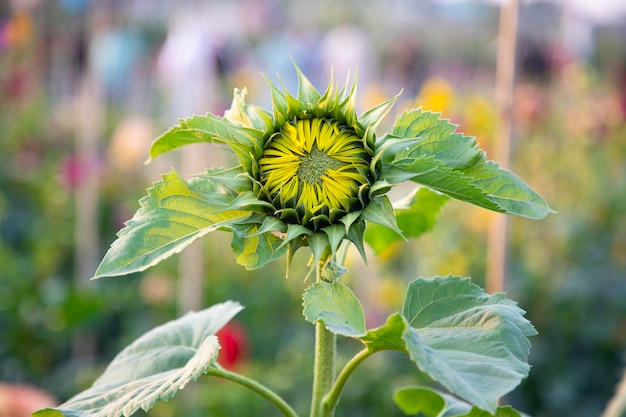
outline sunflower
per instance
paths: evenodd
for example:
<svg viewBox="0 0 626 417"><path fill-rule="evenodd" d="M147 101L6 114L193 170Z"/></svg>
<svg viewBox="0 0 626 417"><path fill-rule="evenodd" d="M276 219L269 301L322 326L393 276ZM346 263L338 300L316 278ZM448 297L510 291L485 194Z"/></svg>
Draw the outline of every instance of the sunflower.
<svg viewBox="0 0 626 417"><path fill-rule="evenodd" d="M304 222L319 213L324 213L327 217L331 211L345 213L358 202L358 191L361 186L368 186L369 156L363 146L362 140L351 128L328 119L315 118L287 122L276 135L269 141L259 162L263 182L271 198L278 207L300 210Z"/></svg>
<svg viewBox="0 0 626 417"><path fill-rule="evenodd" d="M314 263L332 261L343 242L351 242L365 258L364 237L367 224L375 224L391 230L395 236L411 235L411 210L418 202L411 198L404 199L404 204L392 204L386 194L395 185L408 181L427 187L433 192L468 202L490 210L532 218L542 218L552 211L541 197L515 175L486 160L484 152L478 148L475 139L456 132L457 127L435 113L418 109L407 110L398 117L391 133L378 136L375 131L396 100L397 95L357 116L355 108L357 82L347 82L341 89L332 79L324 93L320 94L296 65L299 83L296 97L267 80L271 92L273 108L271 112L245 102L246 89L235 89L232 105L223 117L210 114L183 119L153 142L150 153L152 158L182 146L195 143L214 143L226 146L235 154L239 163L233 168L213 168L187 181L173 170L163 176L140 202L140 209L120 232L96 272L95 277L122 275L143 270L178 252L195 240L215 230L232 231L232 246L238 262L251 269L260 267L287 254L289 258L301 247L310 247ZM402 212L403 223L399 225L395 214Z"/></svg>

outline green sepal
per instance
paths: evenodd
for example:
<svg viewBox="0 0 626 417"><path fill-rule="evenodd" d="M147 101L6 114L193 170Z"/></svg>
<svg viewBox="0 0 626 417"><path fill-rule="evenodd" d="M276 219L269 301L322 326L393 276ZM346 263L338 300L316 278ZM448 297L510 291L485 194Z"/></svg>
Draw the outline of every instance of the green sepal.
<svg viewBox="0 0 626 417"><path fill-rule="evenodd" d="M401 201L394 204L397 226L402 232L404 237L414 239L431 230L436 222L436 219L442 208L449 199L446 195L438 193L427 188L416 188L408 197ZM394 243L402 241L404 239L390 228L379 225L368 225L364 237L366 243L378 254L391 247Z"/></svg>
<svg viewBox="0 0 626 417"><path fill-rule="evenodd" d="M309 236L314 233L309 229L304 226L297 224L287 224L287 231L283 239L283 246L288 244L293 241L302 236Z"/></svg>
<svg viewBox="0 0 626 417"><path fill-rule="evenodd" d="M337 249L346 236L345 230L344 226L337 224L328 226L321 230L328 236L331 252L334 257Z"/></svg>
<svg viewBox="0 0 626 417"><path fill-rule="evenodd" d="M349 229L347 234L347 238L353 243L359 252L364 262L367 263L367 261L364 244L364 234L366 226L365 222L363 220L359 220L352 224Z"/></svg>
<svg viewBox="0 0 626 417"><path fill-rule="evenodd" d="M362 213L362 211L358 210L360 211L353 211L349 212L344 216L340 219L340 221L345 227L345 232L347 235L351 227L360 217Z"/></svg>
<svg viewBox="0 0 626 417"><path fill-rule="evenodd" d="M380 225L393 231L401 238L406 240L401 229L400 231L397 224L395 211L389 199L385 194L374 198L363 211L361 219L373 223L376 225Z"/></svg>
<svg viewBox="0 0 626 417"><path fill-rule="evenodd" d="M320 319L329 330L337 334L349 337L357 337L365 334L365 318L362 306L359 300L349 288L335 279L331 282L319 282L306 289L303 296L303 313L306 320L313 323Z"/></svg>
<svg viewBox="0 0 626 417"><path fill-rule="evenodd" d="M318 232L310 235L307 239L309 243L310 248L314 258L313 261L313 265L316 265L320 260L324 259L330 255L330 245L328 237L325 233Z"/></svg>
<svg viewBox="0 0 626 417"><path fill-rule="evenodd" d="M368 148L368 149L373 150L375 146L375 131L378 126L384 117L386 116L397 100L401 93L400 93L395 96L369 109L359 116L357 126L354 131L360 136L363 137Z"/></svg>
<svg viewBox="0 0 626 417"><path fill-rule="evenodd" d="M272 216L266 215L268 216L264 216L261 226L252 236L259 235L268 232L274 232L284 234L287 229L287 225L283 222L277 218Z"/></svg>
<svg viewBox="0 0 626 417"><path fill-rule="evenodd" d="M298 79L298 90L297 99L301 102L310 107L313 105L317 106L321 98L319 93L308 79L302 72L298 66L292 58L293 64L296 70Z"/></svg>
<svg viewBox="0 0 626 417"><path fill-rule="evenodd" d="M270 88L273 107L273 114L275 126L275 130L280 129L288 119L288 107L287 98L284 93L279 90L268 78L264 76L266 82Z"/></svg>

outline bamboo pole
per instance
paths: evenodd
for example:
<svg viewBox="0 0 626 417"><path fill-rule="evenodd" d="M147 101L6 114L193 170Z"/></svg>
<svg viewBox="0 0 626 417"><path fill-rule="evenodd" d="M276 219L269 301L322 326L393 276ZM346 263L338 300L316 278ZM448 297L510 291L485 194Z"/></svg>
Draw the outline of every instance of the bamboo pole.
<svg viewBox="0 0 626 417"><path fill-rule="evenodd" d="M617 387L614 395L608 403L606 408L601 416L602 417L623 417L626 413L626 371L625 371L622 378Z"/></svg>
<svg viewBox="0 0 626 417"><path fill-rule="evenodd" d="M504 169L510 165L510 146L513 127L513 93L515 78L515 65L518 13L519 5L518 0L507 0L501 6L498 40L495 97L496 106L498 110L499 116L495 138L495 158ZM486 290L490 293L504 291L507 265L507 234L508 224L506 214L493 213L490 221L488 234L487 253Z"/></svg>
<svg viewBox="0 0 626 417"><path fill-rule="evenodd" d="M203 301L202 297L204 285L203 284L205 277L204 256L205 256L203 243L205 239L201 239L192 244L180 253L179 268L178 293L177 300L178 310L181 315L189 311L196 311L202 308ZM182 149L181 165L188 171L194 173L202 172L206 167L206 152L193 146Z"/></svg>
<svg viewBox="0 0 626 417"><path fill-rule="evenodd" d="M74 233L74 287L78 292L93 291L92 285L87 285L89 278L93 276L99 261L100 248L98 224L100 195L100 185L98 167L100 134L104 109L102 105L102 95L93 74L93 70L89 64L78 81L78 93L74 102L76 118L74 146L80 174L74 193L75 226ZM97 341L94 331L85 330L75 333L73 340L73 356L85 362L93 362L95 356ZM87 24L92 26L100 11L96 8L87 18ZM88 35L88 42L94 35L89 30Z"/></svg>

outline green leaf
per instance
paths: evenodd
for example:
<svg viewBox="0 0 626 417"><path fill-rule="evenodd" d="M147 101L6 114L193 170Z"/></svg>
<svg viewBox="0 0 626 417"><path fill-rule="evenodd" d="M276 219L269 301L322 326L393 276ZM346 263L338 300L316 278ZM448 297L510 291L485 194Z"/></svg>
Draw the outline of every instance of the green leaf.
<svg viewBox="0 0 626 417"><path fill-rule="evenodd" d="M405 321L399 313L395 313L387 319L387 322L382 326L376 329L368 331L365 335L358 338L372 351L391 350L406 351L405 344L402 336L407 325Z"/></svg>
<svg viewBox="0 0 626 417"><path fill-rule="evenodd" d="M395 214L398 228L406 238L416 238L429 231L433 228L436 218L444 204L449 200L448 196L432 191L426 188L419 188L412 193L404 200L394 205L395 207ZM374 224L368 226L365 232L365 241L371 246L375 253L379 254L396 242L403 240L401 236L392 229Z"/></svg>
<svg viewBox="0 0 626 417"><path fill-rule="evenodd" d="M542 198L520 179L512 173L485 159L484 152L477 147L475 138L453 133L457 127L446 120L440 120L438 114L418 110L406 111L397 121L392 135L382 138L377 145L376 159L382 159L381 178L392 184L410 180L427 186L457 199L468 202L490 210L536 219L544 217L553 211Z"/></svg>
<svg viewBox="0 0 626 417"><path fill-rule="evenodd" d="M393 398L397 406L407 415L416 415L419 413L426 417L448 417L459 416L468 412L472 409L472 406L448 394L444 393L424 387L416 386L399 389L395 392Z"/></svg>
<svg viewBox="0 0 626 417"><path fill-rule="evenodd" d="M195 380L215 364L219 350L219 344L215 333L243 308L236 302L229 301L211 307L202 311L189 313L180 318L153 329L139 338L116 356L104 372L91 387L61 405L56 409L43 409L32 414L36 417L107 417L130 416L140 409L149 410L159 401L165 401L171 398L189 382Z"/></svg>
<svg viewBox="0 0 626 417"><path fill-rule="evenodd" d="M140 208L134 216L118 234L118 239L114 242L102 261L95 274L95 278L124 275L145 270L183 249L197 239L213 231L240 223L250 216L252 210L261 208L265 203L258 201L252 192L243 188L246 184L241 182L236 173L242 172L241 168L228 170L220 169L211 170L188 182L174 171L164 175L162 181L156 183L148 191L148 195L140 200Z"/></svg>
<svg viewBox="0 0 626 417"><path fill-rule="evenodd" d="M419 415L427 417L522 417L520 413L509 406L497 407L495 414L473 407L469 404L446 393L424 387L415 386L399 389L394 394L394 401L406 415Z"/></svg>
<svg viewBox="0 0 626 417"><path fill-rule="evenodd" d="M484 156L484 152L478 148L475 137L469 137L453 133L458 126L451 123L447 120L440 119L440 113L424 112L419 108L404 112L397 121L392 134L399 138L419 138L419 142L405 150L404 154L413 156L432 155L450 167L458 169L472 165Z"/></svg>
<svg viewBox="0 0 626 417"><path fill-rule="evenodd" d="M523 417L521 413L509 406L502 407L498 407L495 414L493 414L475 407L473 407L468 413L458 416L461 417Z"/></svg>
<svg viewBox="0 0 626 417"><path fill-rule="evenodd" d="M172 127L153 142L150 153L152 159L162 154L185 145L200 143L215 143L227 145L233 150L248 173L253 173L252 167L261 156L263 151L263 131L246 127L233 123L226 119L208 113L203 116L194 116L179 120L179 124Z"/></svg>
<svg viewBox="0 0 626 417"><path fill-rule="evenodd" d="M513 302L504 298L504 293L489 295L468 280L457 277L438 277L430 279L417 279L409 285L402 313L410 326L405 329L403 336L410 358L423 370L453 393L482 409L494 412L498 398L511 391L530 372L527 361L530 345L527 337L536 334L535 328L523 317L524 312Z"/></svg>
<svg viewBox="0 0 626 417"><path fill-rule="evenodd" d="M231 246L236 256L236 261L249 270L260 268L270 262L279 259L287 253L288 247L283 244L283 240L275 235L270 231L259 233L262 227L260 224L250 224L248 225L232 225L233 235Z"/></svg>
<svg viewBox="0 0 626 417"><path fill-rule="evenodd" d="M365 332L365 322L364 313L361 304L355 295L349 288L337 281L331 282L319 282L306 289L303 298L304 316L307 321L314 323L318 320L323 321L327 328L334 333L350 337L363 335Z"/></svg>

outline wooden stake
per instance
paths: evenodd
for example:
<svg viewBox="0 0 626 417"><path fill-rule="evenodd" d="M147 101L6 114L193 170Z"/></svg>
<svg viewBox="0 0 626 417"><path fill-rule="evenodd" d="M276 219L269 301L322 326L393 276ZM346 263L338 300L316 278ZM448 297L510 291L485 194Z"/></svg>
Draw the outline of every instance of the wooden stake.
<svg viewBox="0 0 626 417"><path fill-rule="evenodd" d="M508 168L510 161L510 145L513 126L513 96L515 77L516 46L517 34L518 0L508 0L503 3L501 7L498 41L496 77L495 96L496 105L499 115L498 127L495 138L495 157L503 168ZM489 227L487 252L486 290L490 293L504 291L507 262L507 231L508 227L506 215L493 212Z"/></svg>

